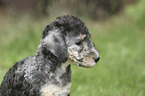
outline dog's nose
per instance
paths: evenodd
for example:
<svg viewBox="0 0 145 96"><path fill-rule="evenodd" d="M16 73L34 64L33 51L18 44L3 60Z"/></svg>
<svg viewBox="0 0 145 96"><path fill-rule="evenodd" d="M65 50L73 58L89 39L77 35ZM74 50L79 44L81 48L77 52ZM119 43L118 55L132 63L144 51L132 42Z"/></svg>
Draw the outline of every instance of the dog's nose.
<svg viewBox="0 0 145 96"><path fill-rule="evenodd" d="M97 63L100 59L100 57L96 57L98 58L94 58L95 63Z"/></svg>

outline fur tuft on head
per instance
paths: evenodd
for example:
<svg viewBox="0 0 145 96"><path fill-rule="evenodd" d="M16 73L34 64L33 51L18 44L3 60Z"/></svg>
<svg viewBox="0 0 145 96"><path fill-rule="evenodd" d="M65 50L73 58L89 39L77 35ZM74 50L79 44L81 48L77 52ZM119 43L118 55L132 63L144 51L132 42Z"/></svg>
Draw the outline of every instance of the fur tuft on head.
<svg viewBox="0 0 145 96"><path fill-rule="evenodd" d="M83 34L87 34L88 32L88 30L83 21L77 17L70 15L63 15L65 16L61 16L54 19L50 24L50 25L54 25L55 27L59 28L63 31L65 32L69 32L73 31L75 35L76 33L77 35L81 33Z"/></svg>

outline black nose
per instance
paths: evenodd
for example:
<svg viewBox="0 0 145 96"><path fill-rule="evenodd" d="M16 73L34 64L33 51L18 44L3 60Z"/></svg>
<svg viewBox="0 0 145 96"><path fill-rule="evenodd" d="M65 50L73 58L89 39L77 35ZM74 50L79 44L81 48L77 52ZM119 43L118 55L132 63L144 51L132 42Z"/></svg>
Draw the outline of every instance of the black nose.
<svg viewBox="0 0 145 96"><path fill-rule="evenodd" d="M97 63L100 59L100 57L96 57L98 58L94 58L94 61Z"/></svg>

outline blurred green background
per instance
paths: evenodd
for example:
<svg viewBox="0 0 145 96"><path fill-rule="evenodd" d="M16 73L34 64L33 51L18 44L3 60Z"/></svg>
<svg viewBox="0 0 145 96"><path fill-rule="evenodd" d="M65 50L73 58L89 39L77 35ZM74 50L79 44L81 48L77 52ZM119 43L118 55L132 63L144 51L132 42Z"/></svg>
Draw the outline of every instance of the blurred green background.
<svg viewBox="0 0 145 96"><path fill-rule="evenodd" d="M78 67L72 64L72 79L71 96L145 96L145 0L82 0L0 0L0 84L4 76L4 75L8 70L15 62L28 56L34 55L36 51L41 38L41 34L46 25L50 23L52 19L58 16L66 14L71 14L80 17L85 23L92 35L93 42L95 43L96 47L99 51L101 59L96 67L87 69Z"/></svg>

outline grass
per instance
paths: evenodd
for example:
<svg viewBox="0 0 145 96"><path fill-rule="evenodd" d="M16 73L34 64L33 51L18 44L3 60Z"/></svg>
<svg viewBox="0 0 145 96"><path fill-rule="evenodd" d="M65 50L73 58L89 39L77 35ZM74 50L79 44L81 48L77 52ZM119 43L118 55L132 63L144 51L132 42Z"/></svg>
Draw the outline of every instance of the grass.
<svg viewBox="0 0 145 96"><path fill-rule="evenodd" d="M145 36L144 29L139 26L129 18L123 15L118 15L120 16L115 16L103 22L96 22L89 20L85 19L86 24L91 32L92 34L92 38L96 45L96 48L99 50L101 59L97 66L87 69L78 67L72 64L72 81L71 96L145 96L145 57ZM2 82L3 77L6 72L15 62L30 55L34 55L37 49L41 37L41 33L44 28L51 20L35 20L31 18L27 17L16 19L9 17L3 17L3 23L0 23L0 78L0 82Z"/></svg>

